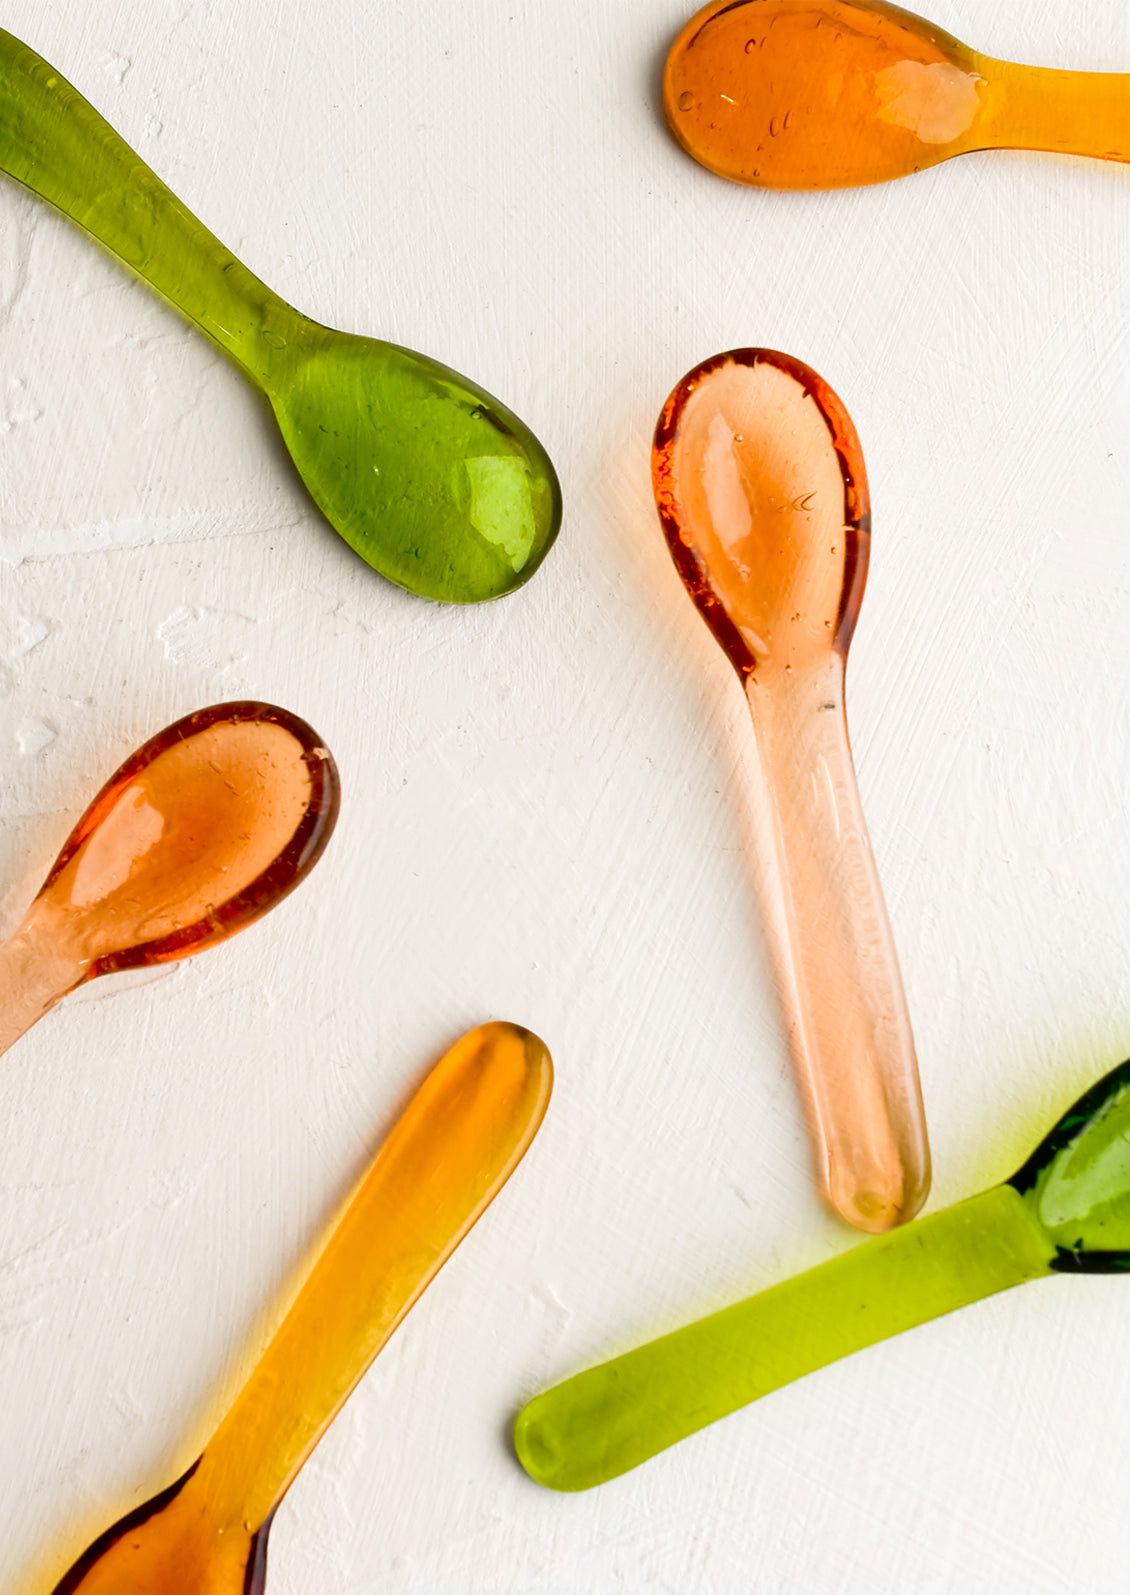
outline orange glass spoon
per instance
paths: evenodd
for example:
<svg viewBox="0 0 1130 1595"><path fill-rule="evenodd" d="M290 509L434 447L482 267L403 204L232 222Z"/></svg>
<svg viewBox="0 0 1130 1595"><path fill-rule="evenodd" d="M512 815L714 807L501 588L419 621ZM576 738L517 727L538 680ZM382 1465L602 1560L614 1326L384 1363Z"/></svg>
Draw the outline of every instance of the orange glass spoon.
<svg viewBox="0 0 1130 1595"><path fill-rule="evenodd" d="M265 1585L267 1535L279 1503L311 1451L389 1336L516 1167L533 1139L548 1104L552 1080L551 1057L538 1037L512 1024L493 1023L466 1034L430 1072L381 1149L248 1382L195 1463L175 1483L113 1525L90 1546L54 1588L59 1595L260 1595Z"/></svg>
<svg viewBox="0 0 1130 1595"><path fill-rule="evenodd" d="M833 1208L858 1229L878 1232L915 1215L929 1190L929 1156L915 1054L896 955L863 817L849 748L844 705L844 664L864 591L870 527L868 488L858 437L839 399L812 370L784 354L749 348L715 356L686 375L664 405L655 436L652 477L662 526L683 582L742 681L753 719L763 774L772 803L777 868L788 935L777 956L787 987L795 988L794 1041L826 1191Z"/></svg>
<svg viewBox="0 0 1130 1595"><path fill-rule="evenodd" d="M1130 161L1130 75L1052 70L1019 65L978 54L926 20L884 0L711 0L683 29L668 54L662 97L671 132L689 153L708 169L735 181L775 189L826 189L875 183L910 174L955 155L991 148L1022 148Z"/></svg>
<svg viewBox="0 0 1130 1595"><path fill-rule="evenodd" d="M256 702L234 702L203 709L171 725L134 753L103 788L71 834L17 932L0 949L0 1053L6 1050L63 995L98 975L186 957L231 936L260 917L298 885L320 857L336 824L341 788L333 757L309 725L282 709Z"/></svg>

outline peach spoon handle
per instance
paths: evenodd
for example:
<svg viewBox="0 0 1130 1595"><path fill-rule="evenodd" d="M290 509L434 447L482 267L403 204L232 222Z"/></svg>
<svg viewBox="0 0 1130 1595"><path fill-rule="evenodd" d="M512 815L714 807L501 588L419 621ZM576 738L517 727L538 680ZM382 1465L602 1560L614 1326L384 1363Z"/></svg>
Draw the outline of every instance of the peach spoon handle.
<svg viewBox="0 0 1130 1595"><path fill-rule="evenodd" d="M914 1216L929 1189L929 1155L913 1040L895 949L862 810L849 746L844 708L842 656L836 653L821 667L764 677L755 672L745 682L765 783L771 798L774 836L786 924L785 944L779 951L786 1002L792 1004L796 1055L813 1122L815 1143L826 1159L822 1174L831 1205L854 1227L877 1232Z"/></svg>
<svg viewBox="0 0 1130 1595"><path fill-rule="evenodd" d="M4 1053L62 998L88 977L90 962L70 954L41 922L42 917L30 912L24 923L0 949L0 1056Z"/></svg>

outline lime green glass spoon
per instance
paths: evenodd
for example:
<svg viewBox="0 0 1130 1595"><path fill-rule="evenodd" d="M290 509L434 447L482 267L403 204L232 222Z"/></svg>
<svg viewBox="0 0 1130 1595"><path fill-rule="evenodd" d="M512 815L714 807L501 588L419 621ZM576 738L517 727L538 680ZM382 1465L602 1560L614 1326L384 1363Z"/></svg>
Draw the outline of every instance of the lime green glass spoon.
<svg viewBox="0 0 1130 1595"><path fill-rule="evenodd" d="M0 29L0 168L58 208L128 265L225 351L267 397L294 463L323 515L357 553L385 577L426 598L470 603L500 596L521 585L533 573L557 534L562 509L555 469L541 445L519 419L481 388L425 356L395 345L328 329L302 315L268 289L193 216L80 94L29 47Z"/></svg>
<svg viewBox="0 0 1130 1595"><path fill-rule="evenodd" d="M583 1490L620 1475L678 1441L788 1382L899 1332L1014 1285L1055 1272L1130 1272L1130 1060L1103 1078L1064 1115L1013 1178L989 1191L876 1238L825 1264L581 1374L536 1397L518 1416L514 1440L521 1463L536 1481L561 1491Z"/></svg>

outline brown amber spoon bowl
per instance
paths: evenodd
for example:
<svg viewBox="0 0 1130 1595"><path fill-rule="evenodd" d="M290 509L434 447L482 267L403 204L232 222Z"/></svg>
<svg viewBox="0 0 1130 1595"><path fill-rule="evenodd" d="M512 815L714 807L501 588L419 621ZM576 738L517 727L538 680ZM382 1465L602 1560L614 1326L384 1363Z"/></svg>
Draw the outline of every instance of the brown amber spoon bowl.
<svg viewBox="0 0 1130 1595"><path fill-rule="evenodd" d="M0 1051L5 1050L64 994L98 975L184 958L231 937L263 915L301 882L322 854L337 820L341 785L333 757L310 726L284 709L258 702L230 702L197 711L171 725L137 750L106 783L69 836L17 932L0 950Z"/></svg>

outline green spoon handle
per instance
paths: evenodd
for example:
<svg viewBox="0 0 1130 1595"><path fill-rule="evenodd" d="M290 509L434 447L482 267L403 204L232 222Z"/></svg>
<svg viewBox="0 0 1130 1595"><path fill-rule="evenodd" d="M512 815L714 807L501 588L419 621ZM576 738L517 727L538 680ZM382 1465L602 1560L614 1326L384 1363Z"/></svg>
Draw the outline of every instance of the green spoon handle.
<svg viewBox="0 0 1130 1595"><path fill-rule="evenodd" d="M233 358L261 387L274 349L284 346L300 317L254 276L201 224L100 115L57 71L18 39L0 29L0 168L68 216L143 278Z"/></svg>
<svg viewBox="0 0 1130 1595"><path fill-rule="evenodd" d="M578 1375L533 1399L518 1416L514 1439L520 1461L535 1481L559 1490L578 1491L614 1478L696 1431L797 1378L885 1338L1011 1286L1047 1273L1056 1249L1017 1191L1007 1184L877 1238L832 1261Z"/></svg>

